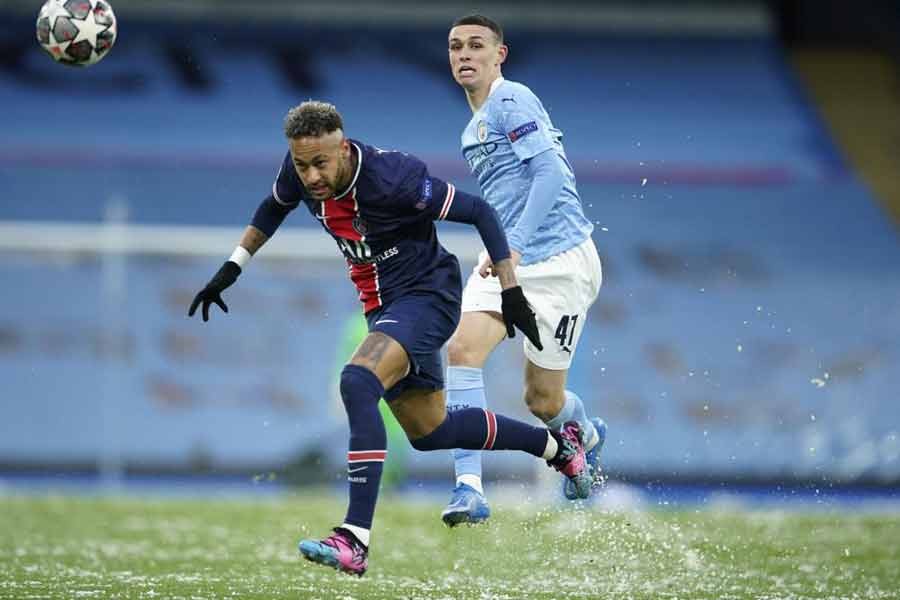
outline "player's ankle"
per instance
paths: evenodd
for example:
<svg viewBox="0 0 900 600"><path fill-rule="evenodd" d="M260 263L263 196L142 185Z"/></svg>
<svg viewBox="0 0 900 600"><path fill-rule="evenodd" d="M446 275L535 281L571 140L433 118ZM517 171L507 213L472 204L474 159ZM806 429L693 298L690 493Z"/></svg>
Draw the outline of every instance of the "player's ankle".
<svg viewBox="0 0 900 600"><path fill-rule="evenodd" d="M547 429L547 442L542 457L546 461L551 462L556 459L562 446L561 440L558 433L551 429Z"/></svg>
<svg viewBox="0 0 900 600"><path fill-rule="evenodd" d="M481 477L474 474L462 474L457 477L456 482L457 486L464 484L469 486L476 490L479 494L484 494L484 492Z"/></svg>
<svg viewBox="0 0 900 600"><path fill-rule="evenodd" d="M370 535L370 530L359 526L352 525L344 522L339 528L349 532L361 544L367 549L369 545Z"/></svg>

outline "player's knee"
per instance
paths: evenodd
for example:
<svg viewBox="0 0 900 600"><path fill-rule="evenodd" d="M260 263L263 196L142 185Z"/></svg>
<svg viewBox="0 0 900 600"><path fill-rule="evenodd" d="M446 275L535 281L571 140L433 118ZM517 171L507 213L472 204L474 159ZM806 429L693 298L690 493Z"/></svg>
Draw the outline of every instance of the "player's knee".
<svg viewBox="0 0 900 600"><path fill-rule="evenodd" d="M410 444L417 450L422 451L430 451L450 448L451 439L454 439L453 430L453 421L452 417L449 413L445 418L443 422L436 426L424 424L420 430L416 432L407 431L410 440Z"/></svg>
<svg viewBox="0 0 900 600"><path fill-rule="evenodd" d="M426 419L424 419L419 416L407 416L401 420L398 417L398 421L411 444L416 447L415 441L428 436L438 427L435 424L430 422Z"/></svg>
<svg viewBox="0 0 900 600"><path fill-rule="evenodd" d="M374 372L367 368L359 365L349 364L342 369L340 380L340 392L345 408L349 409L351 401L357 400L371 398L373 394L377 394L375 397L376 404L383 391L380 382ZM372 390L372 393L367 393L368 390Z"/></svg>
<svg viewBox="0 0 900 600"><path fill-rule="evenodd" d="M549 386L537 384L527 385L525 392L524 399L526 404L531 413L538 418L545 422L553 418L558 415L563 406L565 401L564 390L558 390L553 386Z"/></svg>
<svg viewBox="0 0 900 600"><path fill-rule="evenodd" d="M447 353L448 363L452 366L459 366L464 365L468 350L466 343L455 335L448 340Z"/></svg>
<svg viewBox="0 0 900 600"><path fill-rule="evenodd" d="M453 335L448 343L448 363L452 366L462 366L478 368L482 366L482 362L479 358L481 353L475 344L461 336Z"/></svg>

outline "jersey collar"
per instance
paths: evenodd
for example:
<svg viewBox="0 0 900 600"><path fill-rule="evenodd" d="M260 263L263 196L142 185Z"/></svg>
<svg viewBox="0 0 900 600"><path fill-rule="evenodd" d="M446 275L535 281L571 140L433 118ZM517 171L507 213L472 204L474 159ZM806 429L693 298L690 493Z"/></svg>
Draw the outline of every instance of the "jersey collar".
<svg viewBox="0 0 900 600"><path fill-rule="evenodd" d="M504 77L500 76L492 82L489 91L488 97L493 94L496 89L505 81Z"/></svg>
<svg viewBox="0 0 900 600"><path fill-rule="evenodd" d="M336 200L340 200L350 192L355 186L360 173L363 160L363 154L359 146L355 142L351 141L350 143L355 149L358 156L358 164L353 178L344 191L333 198Z"/></svg>

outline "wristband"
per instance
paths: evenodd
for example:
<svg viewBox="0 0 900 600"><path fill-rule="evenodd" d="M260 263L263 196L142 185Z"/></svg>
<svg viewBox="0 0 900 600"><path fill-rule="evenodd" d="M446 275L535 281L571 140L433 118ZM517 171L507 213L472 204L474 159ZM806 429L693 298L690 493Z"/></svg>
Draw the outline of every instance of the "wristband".
<svg viewBox="0 0 900 600"><path fill-rule="evenodd" d="M249 251L242 246L238 245L230 257L229 260L236 263L242 270L252 256Z"/></svg>

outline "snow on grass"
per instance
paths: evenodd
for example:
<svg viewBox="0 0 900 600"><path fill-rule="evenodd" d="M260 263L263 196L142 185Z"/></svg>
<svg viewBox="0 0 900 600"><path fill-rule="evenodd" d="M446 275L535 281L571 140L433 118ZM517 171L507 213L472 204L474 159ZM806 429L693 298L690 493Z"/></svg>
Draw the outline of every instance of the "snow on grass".
<svg viewBox="0 0 900 600"><path fill-rule="evenodd" d="M494 517L485 526L447 529L438 521L442 502L385 497L380 505L372 540L370 571L361 580L300 560L295 549L298 538L322 536L343 517L344 503L330 494L305 494L274 501L254 502L68 498L0 498L0 598L356 598L550 599L565 598L735 598L894 598L900 575L900 515L888 513L858 515L831 511L748 510L735 503L717 503L714 509L701 511L649 510L622 491L606 490L600 502L577 507L526 495L522 488L493 496Z"/></svg>

